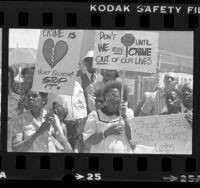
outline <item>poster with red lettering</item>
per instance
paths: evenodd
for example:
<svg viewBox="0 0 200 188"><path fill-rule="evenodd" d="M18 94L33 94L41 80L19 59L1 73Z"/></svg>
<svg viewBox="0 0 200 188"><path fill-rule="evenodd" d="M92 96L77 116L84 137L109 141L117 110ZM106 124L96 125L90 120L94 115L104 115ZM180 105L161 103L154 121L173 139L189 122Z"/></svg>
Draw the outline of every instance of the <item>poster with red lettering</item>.
<svg viewBox="0 0 200 188"><path fill-rule="evenodd" d="M44 92L59 94L72 95L77 71L80 51L82 39L82 30L69 30L49 29L45 29L40 31L40 36L39 43L37 53L36 68L35 68L33 84L33 90Z"/></svg>
<svg viewBox="0 0 200 188"><path fill-rule="evenodd" d="M122 70L139 72L148 73L156 73L156 69L158 57L158 52L159 34L158 32L138 31L128 31L130 30L123 31L117 30L119 31L111 30L97 30L95 35L94 56L94 67L101 69L109 69Z"/></svg>

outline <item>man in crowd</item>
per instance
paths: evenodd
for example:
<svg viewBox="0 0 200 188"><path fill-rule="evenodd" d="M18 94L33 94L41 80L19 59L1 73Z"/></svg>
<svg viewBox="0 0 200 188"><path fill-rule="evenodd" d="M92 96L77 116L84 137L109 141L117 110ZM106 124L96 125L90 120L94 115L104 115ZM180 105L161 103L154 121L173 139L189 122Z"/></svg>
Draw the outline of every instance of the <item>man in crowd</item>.
<svg viewBox="0 0 200 188"><path fill-rule="evenodd" d="M81 73L80 75L82 88L83 88L84 93L87 105L87 109L88 115L91 111L95 110L95 84L101 81L102 79L102 75L99 73L98 73L97 69L93 68L93 63L94 51L92 50L90 51L88 51L86 55L83 59L83 60L80 64Z"/></svg>
<svg viewBox="0 0 200 188"><path fill-rule="evenodd" d="M165 103L165 96L167 92L171 89L176 88L178 82L178 78L176 74L172 72L168 72L165 74L164 81L164 87L163 87L152 93L148 99L145 102L142 107L140 112L140 116L151 115L158 115L162 113L165 108L166 104Z"/></svg>

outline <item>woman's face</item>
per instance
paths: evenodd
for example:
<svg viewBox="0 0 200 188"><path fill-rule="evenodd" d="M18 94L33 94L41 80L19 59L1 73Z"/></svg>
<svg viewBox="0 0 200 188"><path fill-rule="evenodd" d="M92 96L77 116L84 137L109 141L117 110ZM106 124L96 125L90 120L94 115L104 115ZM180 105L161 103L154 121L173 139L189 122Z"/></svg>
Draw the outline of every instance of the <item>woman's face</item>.
<svg viewBox="0 0 200 188"><path fill-rule="evenodd" d="M96 72L96 70L97 69L93 68L93 58L89 57L85 59L85 64L87 68L87 71L92 74Z"/></svg>
<svg viewBox="0 0 200 188"><path fill-rule="evenodd" d="M120 102L120 98L121 94L120 95L120 90L116 88L112 88L110 89L109 89L105 95L105 102L107 106L112 107L117 109L114 110L118 110Z"/></svg>
<svg viewBox="0 0 200 188"><path fill-rule="evenodd" d="M37 92L29 91L27 94L28 105L29 109L38 108L42 108L44 106L44 102L45 102L43 97L40 96L39 92Z"/></svg>
<svg viewBox="0 0 200 188"><path fill-rule="evenodd" d="M180 106L181 100L175 91L170 91L172 92L167 93L166 98L166 104L168 109L171 110L178 110Z"/></svg>
<svg viewBox="0 0 200 188"><path fill-rule="evenodd" d="M102 71L103 77L105 81L113 80L116 76L116 71L114 70L103 69Z"/></svg>

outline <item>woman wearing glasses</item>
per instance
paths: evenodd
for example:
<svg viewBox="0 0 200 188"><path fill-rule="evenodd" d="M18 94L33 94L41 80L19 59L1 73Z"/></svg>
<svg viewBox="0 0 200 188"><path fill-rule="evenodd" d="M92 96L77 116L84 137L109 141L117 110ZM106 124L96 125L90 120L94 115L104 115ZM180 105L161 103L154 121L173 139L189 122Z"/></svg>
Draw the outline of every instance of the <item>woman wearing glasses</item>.
<svg viewBox="0 0 200 188"><path fill-rule="evenodd" d="M128 88L125 85L124 90L124 95L122 103L121 100L121 95L122 83L118 81L109 81L105 86L102 94L105 100L105 102L102 108L98 110L91 112L88 117L84 130L83 135L83 139L86 145L91 148L89 153L132 153L133 151L131 143L131 133L130 128L129 119L133 118L133 111L127 107Z"/></svg>
<svg viewBox="0 0 200 188"><path fill-rule="evenodd" d="M64 152L71 152L71 148L66 137L65 137L58 118L55 114L48 114L44 107L47 103L48 93L34 92L31 89L27 94L29 110L23 113L17 118L13 121L13 125L12 148L14 152L56 152L60 150Z"/></svg>

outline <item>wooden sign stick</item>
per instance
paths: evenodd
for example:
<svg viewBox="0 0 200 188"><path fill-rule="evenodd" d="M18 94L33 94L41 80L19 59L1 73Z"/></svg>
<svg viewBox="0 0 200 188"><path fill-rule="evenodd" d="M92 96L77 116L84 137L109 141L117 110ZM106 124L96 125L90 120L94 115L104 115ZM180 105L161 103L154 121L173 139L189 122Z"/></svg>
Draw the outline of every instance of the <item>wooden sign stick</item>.
<svg viewBox="0 0 200 188"><path fill-rule="evenodd" d="M125 77L125 73L126 73L124 69L123 70L122 83L121 94L120 105L122 103L124 96L124 91ZM119 122L121 125L121 120L122 116L121 118L122 112L120 109L120 117Z"/></svg>

